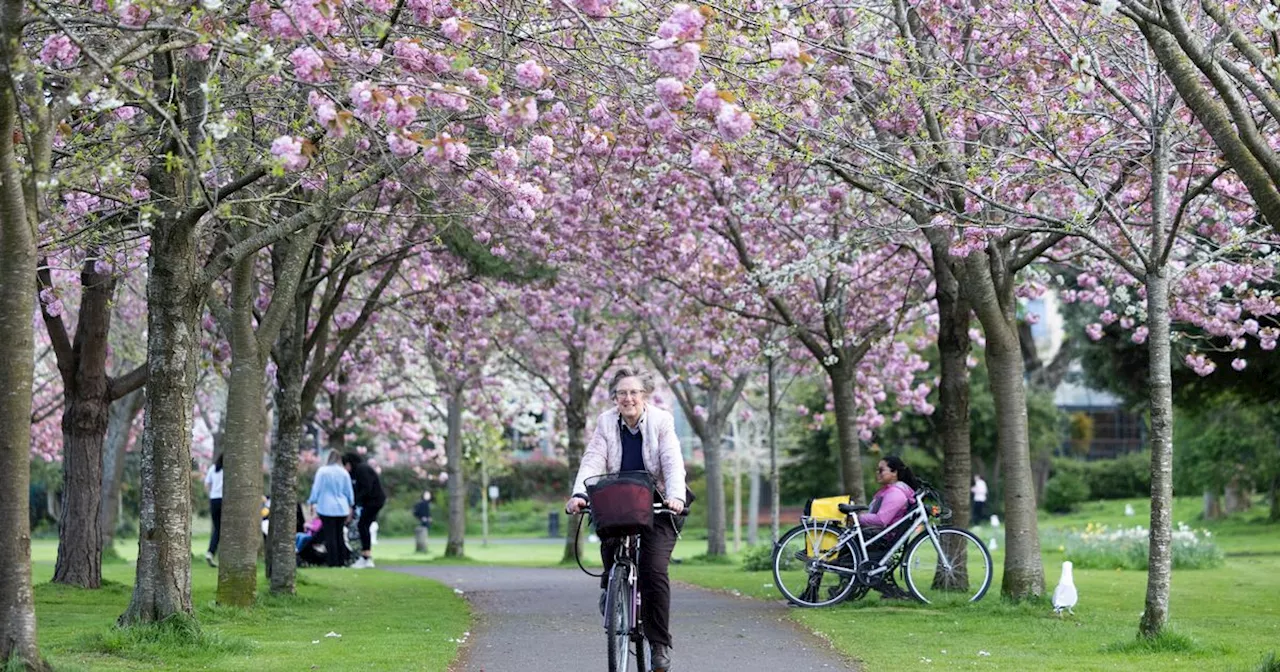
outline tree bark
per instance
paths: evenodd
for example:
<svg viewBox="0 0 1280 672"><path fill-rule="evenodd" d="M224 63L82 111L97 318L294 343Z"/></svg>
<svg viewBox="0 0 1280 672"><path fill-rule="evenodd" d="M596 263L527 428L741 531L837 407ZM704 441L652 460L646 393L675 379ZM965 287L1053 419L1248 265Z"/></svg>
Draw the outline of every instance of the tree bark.
<svg viewBox="0 0 1280 672"><path fill-rule="evenodd" d="M931 235L930 240L935 272L936 300L939 314L938 344L940 359L939 405L937 419L944 460L944 495L952 512L950 524L967 528L971 519L970 492L972 477L970 425L969 415L970 397L968 359L971 349L969 334L971 311L968 302L963 296L953 270L948 247L949 241Z"/></svg>
<svg viewBox="0 0 1280 672"><path fill-rule="evenodd" d="M294 541L298 498L296 489L299 454L304 432L301 398L304 377L302 348L306 324L306 311L310 298L297 301L292 319L286 321L277 339L274 355L277 367L275 401L276 423L272 454L271 502L268 543L269 547L270 589L273 594L295 594L296 562Z"/></svg>
<svg viewBox="0 0 1280 672"><path fill-rule="evenodd" d="M113 403L108 413L108 424L103 453L103 484L101 489L100 514L104 551L112 548L115 531L119 524L120 496L133 424L145 401L145 391L138 388Z"/></svg>
<svg viewBox="0 0 1280 672"><path fill-rule="evenodd" d="M761 489L760 476L760 464L758 459L750 459L748 467L747 542L748 546L756 546L759 542L759 516Z"/></svg>
<svg viewBox="0 0 1280 672"><path fill-rule="evenodd" d="M256 596L257 557L261 546L260 513L263 493L262 474L265 382L262 359L253 325L257 284L254 277L255 260L251 255L232 268L229 338L232 354L227 399L223 454L224 466L224 492L219 555L217 601L220 605L247 606L252 604Z"/></svg>
<svg viewBox="0 0 1280 672"><path fill-rule="evenodd" d="M1217 520L1223 517L1222 503L1220 495L1215 488L1206 488L1203 493L1203 509L1202 516L1204 520Z"/></svg>
<svg viewBox="0 0 1280 672"><path fill-rule="evenodd" d="M587 429L587 408L589 401L584 369L584 352L579 348L570 345L568 349L568 393L565 411L566 432L568 442L567 455L570 478L576 476L585 447L585 436ZM564 550L561 562L567 564L576 562L577 552L579 547L582 515L578 514L568 517Z"/></svg>
<svg viewBox="0 0 1280 672"><path fill-rule="evenodd" d="M771 509L770 515L771 527L771 541L776 543L780 534L780 472L778 462L777 430L778 398L776 375L777 362L775 357L769 356L768 361L767 375L769 436Z"/></svg>
<svg viewBox="0 0 1280 672"><path fill-rule="evenodd" d="M722 440L723 432L719 410L712 405L708 407L709 415L698 434L701 439L705 462L707 490L706 497L708 535L707 556L719 556L727 554L726 533L726 505L725 478L722 456Z"/></svg>
<svg viewBox="0 0 1280 672"><path fill-rule="evenodd" d="M62 429L64 446L63 481L58 553L53 582L95 589L100 587L103 534L99 512L103 474L102 452L111 403L107 367L107 347L115 280L111 275L96 272L94 259L86 259L81 272L82 293L73 348L69 356L60 359L64 383L64 406ZM63 329L60 318L50 329Z"/></svg>
<svg viewBox="0 0 1280 672"><path fill-rule="evenodd" d="M860 445L855 422L857 414L856 403L853 388L853 369L856 363L842 356L839 362L826 368L832 389L840 454L841 475L843 492L853 496L855 501L863 503L868 502L863 479Z"/></svg>
<svg viewBox="0 0 1280 672"><path fill-rule="evenodd" d="M460 385L455 384L449 391L449 397L447 403L447 426L446 451L448 482L449 531L444 557L459 558L464 557L466 498L461 437L462 425L462 390Z"/></svg>
<svg viewBox="0 0 1280 672"><path fill-rule="evenodd" d="M1013 273L1007 272L1004 257L1005 251L994 245L984 253L975 253L965 259L961 285L985 332L987 343L985 354L997 419L997 454L1000 462L1005 510L1006 546L1002 594L1014 600L1044 595L1044 573L1039 544L1036 506L1030 456L1023 359L1017 331Z"/></svg>
<svg viewBox="0 0 1280 672"><path fill-rule="evenodd" d="M1242 480L1239 475L1235 475L1228 483L1225 489L1224 504L1224 510L1227 515L1248 511L1252 506L1252 489L1250 485Z"/></svg>
<svg viewBox="0 0 1280 672"><path fill-rule="evenodd" d="M1173 440L1173 412L1169 307L1168 300L1169 282L1165 268L1148 273L1146 285L1147 292L1150 393L1151 498L1151 509L1148 578L1144 612L1140 621L1139 631L1142 636L1152 638L1160 634L1167 622L1172 568L1171 544Z"/></svg>
<svg viewBox="0 0 1280 672"><path fill-rule="evenodd" d="M38 648L36 620L31 581L30 535L28 509L34 343L33 319L36 290L32 277L38 259L32 222L27 219L21 170L10 139L18 132L15 84L11 68L18 58L23 4L20 0L5 0L0 6L0 136L6 140L0 143L0 392L0 494L0 663L12 661L18 669L33 670L46 669Z"/></svg>
<svg viewBox="0 0 1280 672"><path fill-rule="evenodd" d="M1272 522L1280 521L1280 474L1271 479L1269 490L1269 498L1270 504L1268 520Z"/></svg>

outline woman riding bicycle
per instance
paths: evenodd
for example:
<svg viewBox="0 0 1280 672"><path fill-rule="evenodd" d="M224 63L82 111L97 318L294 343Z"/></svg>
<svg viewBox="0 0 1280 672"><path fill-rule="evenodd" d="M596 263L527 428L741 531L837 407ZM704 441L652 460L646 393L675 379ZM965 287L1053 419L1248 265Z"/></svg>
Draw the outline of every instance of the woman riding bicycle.
<svg viewBox="0 0 1280 672"><path fill-rule="evenodd" d="M620 367L613 376L608 389L617 406L598 415L593 436L585 449L566 510L571 514L579 513L588 503L585 481L593 476L624 471L645 471L652 475L666 507L676 514L683 512L687 500L684 461L672 414L646 403L655 388L652 375L639 367ZM665 672L669 669L670 627L670 586L668 567L677 537L676 525L657 524L641 536L640 579L645 636L652 645L652 663L654 672ZM605 567L602 589L607 581L614 555L613 540L606 540L600 548Z"/></svg>

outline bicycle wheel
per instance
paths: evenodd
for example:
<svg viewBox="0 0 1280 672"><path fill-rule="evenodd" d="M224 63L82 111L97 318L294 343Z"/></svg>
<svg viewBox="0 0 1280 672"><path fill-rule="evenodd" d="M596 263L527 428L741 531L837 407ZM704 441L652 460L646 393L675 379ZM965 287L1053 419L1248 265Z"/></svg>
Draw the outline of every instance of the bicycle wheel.
<svg viewBox="0 0 1280 672"><path fill-rule="evenodd" d="M607 593L605 613L605 624L608 646L609 672L627 672L629 660L629 645L632 604L628 579L630 568L625 564L616 564L612 570Z"/></svg>
<svg viewBox="0 0 1280 672"><path fill-rule="evenodd" d="M646 640L643 633L638 633L633 640L635 648L636 668L637 672L647 672L646 661L646 652L645 650Z"/></svg>
<svg viewBox="0 0 1280 672"><path fill-rule="evenodd" d="M856 552L848 543L837 548L833 545L838 537L836 530L799 526L786 532L775 547L773 559L773 573L775 584L784 597L793 604L804 607L819 607L833 605L847 598L857 584L854 580L858 565ZM831 566L839 567L842 571L834 571Z"/></svg>
<svg viewBox="0 0 1280 672"><path fill-rule="evenodd" d="M904 558L904 576L909 590L920 601L931 604L975 602L983 597L991 585L993 564L990 553L978 538L966 530L954 528L939 528L937 544L927 532L916 538L908 548Z"/></svg>

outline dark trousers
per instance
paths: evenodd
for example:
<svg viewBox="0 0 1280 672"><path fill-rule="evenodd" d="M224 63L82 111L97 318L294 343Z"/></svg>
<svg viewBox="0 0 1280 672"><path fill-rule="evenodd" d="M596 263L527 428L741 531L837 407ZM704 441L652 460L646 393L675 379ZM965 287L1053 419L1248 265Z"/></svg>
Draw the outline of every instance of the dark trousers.
<svg viewBox="0 0 1280 672"><path fill-rule="evenodd" d="M326 565L332 567L345 567L346 555L346 546L343 539L346 516L327 516L321 515L322 526L321 533L326 550Z"/></svg>
<svg viewBox="0 0 1280 672"><path fill-rule="evenodd" d="M222 498L210 499L210 509L212 524L212 532L208 552L216 555L220 539L220 533Z"/></svg>
<svg viewBox="0 0 1280 672"><path fill-rule="evenodd" d="M974 525L981 524L985 517L985 511L986 501L972 501L972 522Z"/></svg>
<svg viewBox="0 0 1280 672"><path fill-rule="evenodd" d="M357 526L362 550L367 554L370 552L372 547L370 526L377 520L378 514L383 506L383 502L375 505L369 504L364 505L361 509L360 517Z"/></svg>
<svg viewBox="0 0 1280 672"><path fill-rule="evenodd" d="M645 627L645 635L651 644L671 647L670 620L670 582L668 572L670 560L677 538L677 533L672 515L656 515L653 530L641 535L639 576L642 606L641 617ZM602 559L604 563L604 575L601 587L607 587L608 576L613 564L614 553L621 540L607 539L601 543Z"/></svg>

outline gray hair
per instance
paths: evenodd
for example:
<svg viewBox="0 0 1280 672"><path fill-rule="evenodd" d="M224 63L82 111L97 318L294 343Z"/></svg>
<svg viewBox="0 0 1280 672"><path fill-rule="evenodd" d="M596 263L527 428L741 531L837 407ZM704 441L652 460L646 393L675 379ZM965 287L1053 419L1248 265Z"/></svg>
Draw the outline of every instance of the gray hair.
<svg viewBox="0 0 1280 672"><path fill-rule="evenodd" d="M328 452L326 462L327 465L333 465L342 462L342 454L338 451L331 448Z"/></svg>
<svg viewBox="0 0 1280 672"><path fill-rule="evenodd" d="M610 396L616 396L616 390L618 385L623 379L631 377L638 378L643 386L646 395L654 393L655 387L655 382L652 373L642 367L625 365L618 368L614 373L609 384L608 389Z"/></svg>

